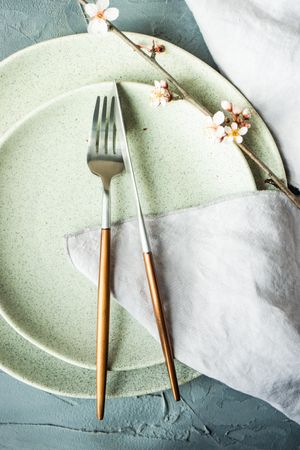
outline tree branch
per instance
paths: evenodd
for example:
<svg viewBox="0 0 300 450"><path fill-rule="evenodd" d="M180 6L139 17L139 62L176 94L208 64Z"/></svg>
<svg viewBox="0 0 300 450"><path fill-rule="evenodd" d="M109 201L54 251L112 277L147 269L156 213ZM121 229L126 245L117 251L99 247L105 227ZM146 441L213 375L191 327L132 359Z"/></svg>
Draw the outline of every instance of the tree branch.
<svg viewBox="0 0 300 450"><path fill-rule="evenodd" d="M156 59L148 55L136 44L120 30L114 25L108 21L107 22L111 31L136 52L141 57L155 68L157 69L167 82L172 84L176 89L180 97L190 103L205 115L209 116L213 115L181 86L179 82L158 63ZM271 180L273 185L283 192L290 200L294 205L300 209L300 199L286 186L285 182L278 178L265 163L252 152L246 145L235 143L245 155L247 155L266 175L267 179ZM79 0L79 4L83 5L89 3L85 0Z"/></svg>

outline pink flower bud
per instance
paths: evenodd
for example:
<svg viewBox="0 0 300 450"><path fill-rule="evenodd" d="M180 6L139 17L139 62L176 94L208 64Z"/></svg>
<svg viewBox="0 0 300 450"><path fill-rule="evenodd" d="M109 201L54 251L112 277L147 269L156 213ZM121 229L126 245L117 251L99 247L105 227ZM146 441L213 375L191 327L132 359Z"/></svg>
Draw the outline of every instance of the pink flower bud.
<svg viewBox="0 0 300 450"><path fill-rule="evenodd" d="M245 119L249 119L251 116L251 114L248 108L244 108L242 112L242 114Z"/></svg>
<svg viewBox="0 0 300 450"><path fill-rule="evenodd" d="M168 84L167 81L163 80L160 81L160 86L163 88L167 89L168 88Z"/></svg>
<svg viewBox="0 0 300 450"><path fill-rule="evenodd" d="M227 101L228 100L223 100L221 103L221 107L226 111L230 111L232 110L232 106L231 102Z"/></svg>
<svg viewBox="0 0 300 450"><path fill-rule="evenodd" d="M242 111L240 107L236 105L232 105L232 112L236 115L240 114Z"/></svg>
<svg viewBox="0 0 300 450"><path fill-rule="evenodd" d="M161 53L165 51L165 46L161 44L156 44L155 48L154 46L154 51L157 53Z"/></svg>

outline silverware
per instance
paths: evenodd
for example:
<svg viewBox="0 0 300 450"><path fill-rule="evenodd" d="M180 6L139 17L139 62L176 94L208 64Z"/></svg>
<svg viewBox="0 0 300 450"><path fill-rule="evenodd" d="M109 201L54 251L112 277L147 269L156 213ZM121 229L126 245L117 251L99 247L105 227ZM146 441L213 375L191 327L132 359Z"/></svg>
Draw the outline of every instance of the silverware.
<svg viewBox="0 0 300 450"><path fill-rule="evenodd" d="M100 97L97 98L93 116L92 127L89 143L87 157L87 163L92 173L102 178L103 188L102 221L100 253L98 285L98 303L96 337L96 414L98 419L103 420L104 414L109 338L110 287L110 184L113 177L121 173L124 169L124 165L122 156L116 145L115 114L115 98L111 97L109 112L107 107L108 101L107 97L104 97L101 109L101 118L99 124Z"/></svg>
<svg viewBox="0 0 300 450"><path fill-rule="evenodd" d="M180 396L175 368L173 354L171 347L166 325L155 272L154 261L144 221L141 205L139 199L138 191L126 136L126 132L124 124L121 106L116 82L114 82L114 86L116 103L116 121L117 133L120 144L126 171L130 174L135 198L140 237L144 260L145 267L151 296L162 348L164 354L165 360L169 375L172 390L175 401L180 400Z"/></svg>

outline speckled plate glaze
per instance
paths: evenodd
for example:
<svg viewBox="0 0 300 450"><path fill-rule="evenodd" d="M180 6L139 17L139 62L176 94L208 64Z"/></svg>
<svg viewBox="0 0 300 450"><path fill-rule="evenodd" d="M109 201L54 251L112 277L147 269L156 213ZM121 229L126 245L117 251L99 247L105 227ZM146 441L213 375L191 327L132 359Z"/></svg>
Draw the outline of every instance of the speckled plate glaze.
<svg viewBox="0 0 300 450"><path fill-rule="evenodd" d="M98 178L91 175L86 164L87 141L96 95L103 96L113 88L110 82L80 88L52 101L36 111L7 133L0 143L0 262L0 277L2 284L0 307L3 317L25 338L55 356L88 369L95 369L95 332L96 288L72 267L65 254L64 235L100 223L102 188ZM221 147L208 139L203 115L186 101L171 102L167 107L154 109L149 102L151 86L124 81L121 86L129 143L144 212L154 214L199 205L232 193L255 190L256 186L250 168L240 151L233 145ZM164 362L159 344L115 301L112 306L111 325L110 368L115 371L143 368ZM123 174L112 181L112 222L135 216L135 205L129 177Z"/></svg>
<svg viewBox="0 0 300 450"><path fill-rule="evenodd" d="M56 394L75 397L95 398L95 371L81 368L65 362L46 353L20 336L0 316L0 369L20 380L37 388ZM166 369L164 364L158 364L148 368L124 371L108 371L107 392L108 397L121 397L138 395L165 390L169 388L169 381ZM199 376L199 373L176 361L176 370L179 382L183 384Z"/></svg>
<svg viewBox="0 0 300 450"><path fill-rule="evenodd" d="M93 36L85 33L51 40L27 48L14 54L0 63L0 133L4 132L19 119L39 106L58 95L82 86L112 79L137 81L152 84L154 79L160 78L160 74L133 51L112 32L104 36ZM197 99L212 112L220 109L220 101L225 98L243 106L250 106L253 112L251 133L246 136L246 141L257 155L263 159L280 178L286 179L284 168L276 145L264 122L237 89L216 71L202 61L175 45L160 39L161 43L165 45L166 51L157 56L159 62ZM265 175L250 163L258 189L273 188L264 183ZM137 43L151 46L153 37L135 33L126 34Z"/></svg>
<svg viewBox="0 0 300 450"><path fill-rule="evenodd" d="M85 85L114 78L118 80L126 79L144 82L150 82L159 77L156 71L146 64L111 33L104 38L83 34L55 39L30 47L15 54L0 63L0 132L2 133L36 108L60 94ZM43 352L18 335L4 320L0 318L0 361L2 369L25 382L49 391L76 396L94 396L94 372L67 364ZM159 60L196 98L213 111L219 108L220 99L227 98L244 105L249 105L245 98L225 79L203 62L185 51L165 41L160 40L166 47L166 52L157 56ZM159 370L160 365L155 365L148 368L124 372L124 378L118 378L122 383L111 388L109 381L108 390L109 395L130 395L136 393L142 394L162 389L168 386L164 370ZM247 140L258 155L263 158L278 175L285 178L282 162L274 141L266 126L259 116L253 111L253 133L248 133ZM180 365L178 369L180 383L185 382L197 376L195 372ZM132 39L141 44L151 44L153 37L135 33L127 33ZM254 168L254 174L257 186L261 188L265 187L261 173ZM119 377L122 371L111 373Z"/></svg>

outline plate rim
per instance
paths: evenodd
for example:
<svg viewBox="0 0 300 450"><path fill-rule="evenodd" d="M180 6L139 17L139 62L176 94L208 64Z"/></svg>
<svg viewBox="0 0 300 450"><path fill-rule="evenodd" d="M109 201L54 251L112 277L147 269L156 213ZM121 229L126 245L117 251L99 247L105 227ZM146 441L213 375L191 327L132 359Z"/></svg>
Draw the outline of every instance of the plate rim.
<svg viewBox="0 0 300 450"><path fill-rule="evenodd" d="M67 397L89 399L95 399L96 395L94 394L87 393L88 389L84 389L80 392L73 388L49 387L46 377L44 382L34 381L19 370L13 369L4 365L0 357L0 370L18 380L30 386L46 392ZM130 391L118 393L110 393L108 389L107 396L109 398L115 398L128 397L140 395L145 395L170 389L168 376L167 375L167 370L164 363L156 364L156 365L139 369L134 369L127 371L117 371L119 372L107 371L113 375L126 374L131 379L133 374L139 372L146 374L148 372L153 372L154 367L158 372L161 368L166 375L165 379L162 380L160 375L157 379L160 384L154 387L150 382L150 388L145 392L144 388L137 388L134 383ZM80 367L69 364L64 361L54 357L48 354L39 348L25 340L25 339L18 335L19 338L25 341L25 345L31 348L36 352L41 352L44 359L47 358L50 363L50 359L68 368L72 367L72 370L83 372L91 372L95 374L95 371L88 369L84 369ZM199 377L203 375L177 360L175 364L179 365L179 375L178 380L180 386ZM16 333L6 322L5 325L10 328L9 332L16 334ZM5 321L0 314L0 321ZM0 334L1 332L1 322L0 324ZM75 376L72 373L72 378Z"/></svg>
<svg viewBox="0 0 300 450"><path fill-rule="evenodd" d="M171 45L174 49L185 54L199 64L203 65L206 69L233 89L239 94L243 96L251 106L251 108L260 118L263 126L273 147L276 149L277 157L277 163L279 164L281 172L280 176L287 183L287 176L282 157L281 152L269 128L262 117L245 94L224 76L214 68L204 61L186 50L166 40L159 38L162 44ZM28 53L33 53L44 46L55 45L60 42L67 41L86 39L96 40L99 39L99 35L92 35L86 32L83 32L49 39L24 48L17 51L0 61L0 73L2 68L8 65L20 56L25 55ZM134 37L148 39L157 39L157 37L141 33L125 31L124 34L134 38ZM40 107L33 109L29 114ZM5 134L11 127L10 127L3 133Z"/></svg>

